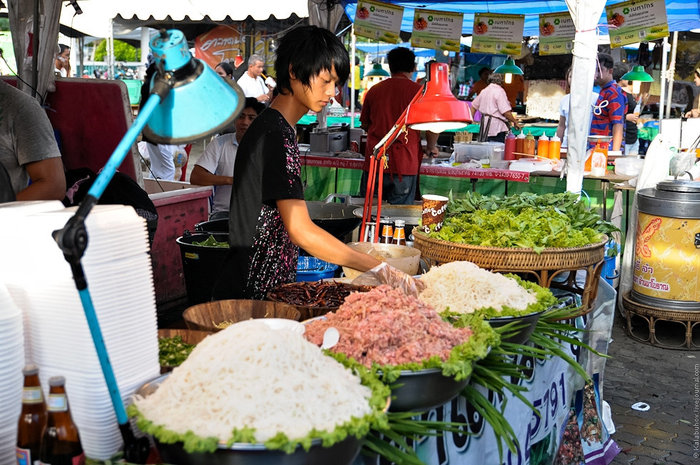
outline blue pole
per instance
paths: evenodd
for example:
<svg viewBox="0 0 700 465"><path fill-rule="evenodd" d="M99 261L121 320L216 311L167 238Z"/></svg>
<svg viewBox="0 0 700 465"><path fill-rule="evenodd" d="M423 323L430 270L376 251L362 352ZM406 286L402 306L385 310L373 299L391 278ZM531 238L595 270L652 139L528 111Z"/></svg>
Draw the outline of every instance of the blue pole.
<svg viewBox="0 0 700 465"><path fill-rule="evenodd" d="M112 367L88 286L83 289L79 288L79 294L89 328L113 406L119 424L124 425L129 421L124 407L119 389ZM99 199L119 167L161 100L160 96L152 93L146 103L112 154L104 167L89 190L87 194L95 199Z"/></svg>
<svg viewBox="0 0 700 465"><path fill-rule="evenodd" d="M160 103L162 99L156 94L151 94L146 103L140 111L137 117L116 148L89 190L87 194L99 199L121 164L124 160L131 147L134 143L145 126L153 112Z"/></svg>

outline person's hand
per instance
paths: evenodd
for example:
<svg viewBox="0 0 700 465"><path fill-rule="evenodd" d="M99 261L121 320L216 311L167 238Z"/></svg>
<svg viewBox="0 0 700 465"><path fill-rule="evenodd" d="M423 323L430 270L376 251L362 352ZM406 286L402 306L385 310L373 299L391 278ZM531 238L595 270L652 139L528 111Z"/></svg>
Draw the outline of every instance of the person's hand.
<svg viewBox="0 0 700 465"><path fill-rule="evenodd" d="M522 125L516 120L512 122L512 125L514 129L519 130L522 128Z"/></svg>
<svg viewBox="0 0 700 465"><path fill-rule="evenodd" d="M692 110L686 113L685 116L687 118L695 118L700 117L700 110L696 109L692 109Z"/></svg>
<svg viewBox="0 0 700 465"><path fill-rule="evenodd" d="M633 113L630 113L626 115L626 120L635 123L633 124L637 124L638 120L638 115L637 115Z"/></svg>
<svg viewBox="0 0 700 465"><path fill-rule="evenodd" d="M269 94L263 94L257 97L257 99L258 101L263 103L268 101L270 98Z"/></svg>
<svg viewBox="0 0 700 465"><path fill-rule="evenodd" d="M438 157L439 153L439 150L437 146L433 146L431 147L426 147L426 155L432 158L434 158Z"/></svg>

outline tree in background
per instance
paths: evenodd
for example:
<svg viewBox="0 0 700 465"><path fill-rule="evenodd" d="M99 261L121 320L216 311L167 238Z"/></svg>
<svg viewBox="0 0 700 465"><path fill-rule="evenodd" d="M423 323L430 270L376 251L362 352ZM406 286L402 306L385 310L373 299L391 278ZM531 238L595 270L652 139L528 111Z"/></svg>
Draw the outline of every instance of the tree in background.
<svg viewBox="0 0 700 465"><path fill-rule="evenodd" d="M141 61L141 50L125 42L118 40L114 40L114 55L116 61L137 62ZM102 40L96 48L94 59L96 61L105 61L107 52L106 50L107 40Z"/></svg>

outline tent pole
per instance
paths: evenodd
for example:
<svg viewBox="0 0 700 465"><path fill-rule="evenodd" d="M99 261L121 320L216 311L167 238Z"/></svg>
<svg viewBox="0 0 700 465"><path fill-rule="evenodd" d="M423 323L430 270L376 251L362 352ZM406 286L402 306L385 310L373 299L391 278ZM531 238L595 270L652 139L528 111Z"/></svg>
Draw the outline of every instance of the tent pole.
<svg viewBox="0 0 700 465"><path fill-rule="evenodd" d="M33 27L32 50L32 87L31 91L32 97L36 97L37 93L36 89L38 86L38 59L40 36L40 22L41 18L40 13L40 7L39 5L41 0L34 0Z"/></svg>
<svg viewBox="0 0 700 465"><path fill-rule="evenodd" d="M354 31L354 22L351 26L351 55L350 59L351 69L351 73L350 78L351 84L349 92L350 96L350 112L351 116L350 121L350 129L354 128L355 116L355 109L356 105L355 98L355 94L356 78L354 70L356 57L356 37Z"/></svg>
<svg viewBox="0 0 700 465"><path fill-rule="evenodd" d="M675 77L675 65L677 49L678 37L678 32L674 30L671 51L671 57L667 73L668 77L668 86L666 108L666 119L670 118L670 113L672 104L673 96L673 88Z"/></svg>
<svg viewBox="0 0 700 465"><path fill-rule="evenodd" d="M663 121L665 105L666 89L666 85L667 79L666 72L667 68L666 63L666 54L668 50L668 41L667 37L663 37L663 41L661 55L661 85L660 90L659 113L659 132L662 132Z"/></svg>

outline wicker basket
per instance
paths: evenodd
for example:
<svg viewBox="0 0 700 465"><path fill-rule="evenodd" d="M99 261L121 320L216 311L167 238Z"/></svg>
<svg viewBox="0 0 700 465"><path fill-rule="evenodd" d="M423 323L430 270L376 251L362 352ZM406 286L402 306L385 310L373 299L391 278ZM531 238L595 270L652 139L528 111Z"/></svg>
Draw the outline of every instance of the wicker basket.
<svg viewBox="0 0 700 465"><path fill-rule="evenodd" d="M539 254L528 248L505 248L487 247L455 243L432 238L417 228L413 230L415 248L421 249L421 256L437 264L455 261L470 261L485 269L514 271L519 270L551 270L574 269L596 264L604 259L606 239L599 243L576 248L546 248Z"/></svg>
<svg viewBox="0 0 700 465"><path fill-rule="evenodd" d="M578 293L582 300L582 314L589 313L597 294L597 289L605 253L606 237L599 243L576 248L546 248L539 254L528 248L505 248L487 247L456 243L432 238L417 228L413 229L414 247L421 249L421 257L431 266L456 261L469 261L482 268L495 272L520 274L526 279L533 280L541 286L548 288L554 287ZM584 271L586 275L584 286L580 287L576 280L577 271ZM563 282L561 277L555 280L560 274L565 274Z"/></svg>

